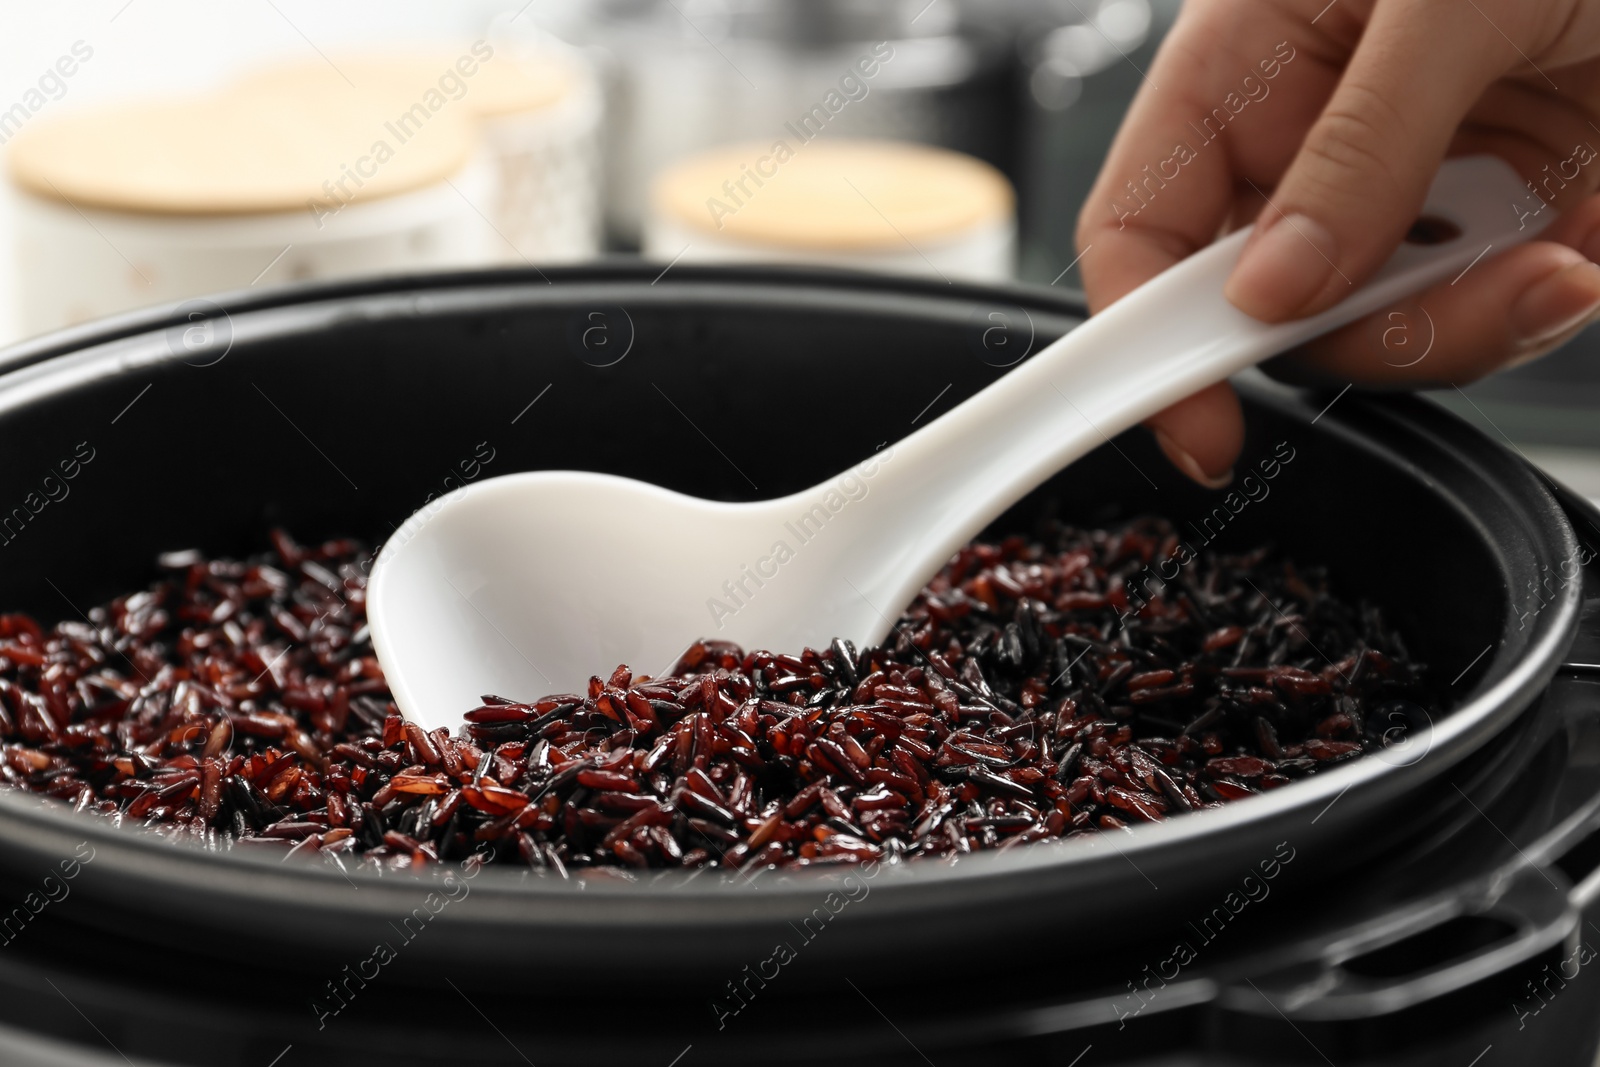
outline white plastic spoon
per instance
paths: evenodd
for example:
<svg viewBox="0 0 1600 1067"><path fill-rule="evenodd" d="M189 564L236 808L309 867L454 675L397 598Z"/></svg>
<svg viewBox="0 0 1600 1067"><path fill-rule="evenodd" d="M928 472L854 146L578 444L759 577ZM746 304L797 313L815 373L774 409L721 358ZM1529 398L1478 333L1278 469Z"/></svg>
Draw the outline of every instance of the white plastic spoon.
<svg viewBox="0 0 1600 1067"><path fill-rule="evenodd" d="M879 641L925 582L992 519L1056 472L1151 414L1229 375L1466 270L1488 250L1527 240L1551 216L1506 163L1482 157L1447 162L1433 186L1423 213L1452 222L1460 233L1438 244L1404 243L1375 277L1330 311L1298 321L1268 326L1237 311L1221 292L1249 231L1220 240L1126 296L941 417L836 478L782 499L740 504L706 501L621 477L570 471L536 471L494 478L457 490L412 516L386 545L371 576L367 608L375 648L402 713L428 728L454 725L489 692L527 701L552 692L581 692L589 677L626 662L640 674L664 671L692 641L706 636L793 654L843 636L863 645Z"/></svg>

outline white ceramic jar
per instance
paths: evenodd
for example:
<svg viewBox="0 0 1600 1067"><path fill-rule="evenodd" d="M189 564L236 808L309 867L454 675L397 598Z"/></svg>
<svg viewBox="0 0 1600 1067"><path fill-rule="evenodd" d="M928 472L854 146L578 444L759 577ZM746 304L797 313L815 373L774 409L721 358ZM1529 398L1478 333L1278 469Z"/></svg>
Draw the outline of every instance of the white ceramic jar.
<svg viewBox="0 0 1600 1067"><path fill-rule="evenodd" d="M389 100L357 89L329 96L308 86L283 85L271 92L242 84L207 96L97 106L32 124L11 143L7 167L13 186L20 328L29 335L137 306L159 304L260 283L467 264L484 260L483 231L469 198L484 196L488 176L475 163L476 132L469 115L440 113L410 132L384 126Z"/></svg>
<svg viewBox="0 0 1600 1067"><path fill-rule="evenodd" d="M983 281L1002 281L1012 277L1016 234L1014 198L1010 184L997 170L974 158L942 149L890 141L815 138L809 142L792 132L772 142L737 145L697 155L662 172L653 184L645 228L645 254L655 259L680 262L749 261L813 263Z"/></svg>
<svg viewBox="0 0 1600 1067"><path fill-rule="evenodd" d="M330 97L355 88L390 98L392 114L401 115L418 106L469 114L478 125L480 159L488 174L489 188L476 206L489 233L486 243L488 255L497 261L544 263L576 261L599 254L602 237L600 134L602 98L595 72L582 53L543 36L536 42L502 39L477 41L450 48L429 48L360 55L334 54L329 61L263 68L248 77L247 83L269 87L290 83L318 84Z"/></svg>
<svg viewBox="0 0 1600 1067"><path fill-rule="evenodd" d="M505 58L530 75L508 77L503 90L497 83L480 103L483 137L494 173L494 216L503 238L501 254L507 261L527 257L538 263L587 259L599 253L602 240L603 190L600 137L603 98L595 73L578 52L537 50ZM510 52L511 45L496 46Z"/></svg>

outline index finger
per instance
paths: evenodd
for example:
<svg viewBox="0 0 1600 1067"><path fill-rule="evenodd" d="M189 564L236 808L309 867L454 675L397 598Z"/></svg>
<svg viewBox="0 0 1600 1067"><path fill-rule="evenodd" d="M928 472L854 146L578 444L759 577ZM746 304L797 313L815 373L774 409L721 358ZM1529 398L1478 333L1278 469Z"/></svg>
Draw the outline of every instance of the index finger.
<svg viewBox="0 0 1600 1067"><path fill-rule="evenodd" d="M1315 57L1307 46L1319 31L1275 6L1225 0L1221 3L1186 5L1146 76L1081 212L1076 238L1090 310L1098 310L1213 240L1229 221L1237 187L1247 181L1269 186L1288 168L1305 129L1310 126L1337 80L1338 66Z"/></svg>

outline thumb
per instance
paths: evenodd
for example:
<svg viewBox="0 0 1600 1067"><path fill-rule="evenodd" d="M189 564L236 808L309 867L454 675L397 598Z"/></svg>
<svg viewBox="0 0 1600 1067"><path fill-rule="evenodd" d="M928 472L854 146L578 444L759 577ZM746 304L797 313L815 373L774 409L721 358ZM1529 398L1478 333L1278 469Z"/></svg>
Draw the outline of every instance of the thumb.
<svg viewBox="0 0 1600 1067"><path fill-rule="evenodd" d="M1259 319L1275 322L1319 312L1341 300L1385 262L1413 222L1459 123L1487 86L1516 60L1515 47L1485 18L1427 3L1378 4L1339 84L1274 192L1256 190L1264 201L1257 225L1225 287L1225 294L1238 308Z"/></svg>

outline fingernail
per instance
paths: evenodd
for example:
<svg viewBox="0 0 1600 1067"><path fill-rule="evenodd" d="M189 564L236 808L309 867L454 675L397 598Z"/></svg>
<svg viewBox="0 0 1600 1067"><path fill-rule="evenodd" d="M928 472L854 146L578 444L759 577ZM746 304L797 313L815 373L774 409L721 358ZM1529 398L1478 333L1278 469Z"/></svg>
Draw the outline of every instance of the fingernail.
<svg viewBox="0 0 1600 1067"><path fill-rule="evenodd" d="M1194 456L1178 445L1174 440L1161 430L1154 431L1158 445L1170 461L1191 479L1210 489L1222 489L1232 483L1233 471L1231 467L1217 475L1211 475L1206 473Z"/></svg>
<svg viewBox="0 0 1600 1067"><path fill-rule="evenodd" d="M1251 316L1270 322L1289 318L1302 309L1326 287L1335 270L1338 252L1333 236L1319 223L1304 215L1277 216L1274 212L1274 220L1266 223L1267 228L1252 235L1225 286L1224 294L1229 301Z"/></svg>
<svg viewBox="0 0 1600 1067"><path fill-rule="evenodd" d="M1508 323L1520 349L1537 351L1579 328L1600 312L1600 266L1588 261L1572 264L1556 271L1526 290L1510 308Z"/></svg>

